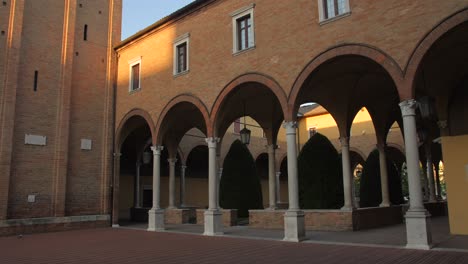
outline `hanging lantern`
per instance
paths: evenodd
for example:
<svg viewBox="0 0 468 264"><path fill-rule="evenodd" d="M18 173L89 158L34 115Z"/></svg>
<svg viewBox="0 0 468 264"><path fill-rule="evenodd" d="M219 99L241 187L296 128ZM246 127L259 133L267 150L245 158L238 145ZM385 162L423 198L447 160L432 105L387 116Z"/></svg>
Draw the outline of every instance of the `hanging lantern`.
<svg viewBox="0 0 468 264"><path fill-rule="evenodd" d="M152 156L151 153L152 152L146 151L144 152L143 153L142 158L143 164L149 164L151 161Z"/></svg>
<svg viewBox="0 0 468 264"><path fill-rule="evenodd" d="M428 96L425 96L418 99L418 105L421 115L421 117L425 120L430 120L434 118L435 118L436 112L435 114L434 99Z"/></svg>
<svg viewBox="0 0 468 264"><path fill-rule="evenodd" d="M240 134L241 142L246 145L249 145L250 141L251 133L251 131L245 127L245 123L244 122L244 127L240 132Z"/></svg>

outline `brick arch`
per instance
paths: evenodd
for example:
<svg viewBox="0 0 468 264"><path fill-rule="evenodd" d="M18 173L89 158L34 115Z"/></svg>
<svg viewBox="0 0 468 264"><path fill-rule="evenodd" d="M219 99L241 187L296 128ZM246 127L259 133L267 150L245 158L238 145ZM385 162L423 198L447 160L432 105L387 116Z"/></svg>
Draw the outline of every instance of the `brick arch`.
<svg viewBox="0 0 468 264"><path fill-rule="evenodd" d="M131 110L122 118L122 119L119 124L119 125L116 130L116 138L114 143L116 148L115 147L116 151L120 151L121 144L123 143L123 137L125 130L125 125L129 119L130 120L133 117L140 117L144 119L150 129L152 141L154 142L155 137L154 128L155 128L153 120L148 112L142 109L136 108Z"/></svg>
<svg viewBox="0 0 468 264"><path fill-rule="evenodd" d="M226 85L221 92L217 97L211 111L211 126L210 131L213 132L215 123L220 111L222 105L231 92L232 92L239 86L243 84L252 82L261 84L270 89L270 90L276 97L280 104L281 108L283 112L283 116L287 117L286 116L288 104L287 103L287 95L283 89L272 77L258 73L246 73L236 78Z"/></svg>
<svg viewBox="0 0 468 264"><path fill-rule="evenodd" d="M160 137L161 137L160 133L160 129L163 122L167 117L169 111L175 106L180 103L189 103L195 106L200 112L202 114L205 121L205 125L207 130L207 138L212 134L210 128L211 128L210 121L210 116L206 106L200 99L193 95L189 94L182 94L177 96L170 100L168 104L164 107L159 117L155 127L155 131L154 144L162 144Z"/></svg>
<svg viewBox="0 0 468 264"><path fill-rule="evenodd" d="M390 76L398 90L403 79L403 73L401 69L394 59L382 51L374 47L363 44L344 44L342 45L332 47L318 55L304 68L295 81L288 98L288 107L289 112L284 118L289 121L296 119L294 114L297 110L296 104L300 91L308 77L322 65L331 60L343 56L348 56L353 55L367 58L373 61L382 67Z"/></svg>
<svg viewBox="0 0 468 264"><path fill-rule="evenodd" d="M425 56L432 46L445 34L457 26L468 21L468 8L466 8L446 18L437 25L429 32L428 32L418 44L411 56L405 69L404 82L403 90L400 97L403 99L409 99L414 98L415 88L415 84L417 72Z"/></svg>

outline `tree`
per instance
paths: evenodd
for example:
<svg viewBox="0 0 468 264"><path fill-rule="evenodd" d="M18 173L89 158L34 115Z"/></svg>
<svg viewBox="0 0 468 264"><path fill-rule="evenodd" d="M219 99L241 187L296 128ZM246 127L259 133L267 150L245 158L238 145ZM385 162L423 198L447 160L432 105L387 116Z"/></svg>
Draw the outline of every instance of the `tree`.
<svg viewBox="0 0 468 264"><path fill-rule="evenodd" d="M378 150L374 150L369 155L365 163L361 177L360 192L360 207L378 207L382 201L381 182L379 155ZM397 205L404 203L402 189L402 183L401 178L395 163L387 158L387 170L389 189L389 197L391 204Z"/></svg>
<svg viewBox="0 0 468 264"><path fill-rule="evenodd" d="M256 171L255 162L248 148L238 140L235 140L231 146L224 160L223 169L220 185L220 205L222 208L237 209L239 217L248 217L248 209L262 209L263 207L262 195L260 179Z"/></svg>
<svg viewBox="0 0 468 264"><path fill-rule="evenodd" d="M337 209L342 207L344 202L343 193L342 168L340 156L329 140L323 134L317 133L309 139L300 152L298 159L299 195L301 208L308 209Z"/></svg>

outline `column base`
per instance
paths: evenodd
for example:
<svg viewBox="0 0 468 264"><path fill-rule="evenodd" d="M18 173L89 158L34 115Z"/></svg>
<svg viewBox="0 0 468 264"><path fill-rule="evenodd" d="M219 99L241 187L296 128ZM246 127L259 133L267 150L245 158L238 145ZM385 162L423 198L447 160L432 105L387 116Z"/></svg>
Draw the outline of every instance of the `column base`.
<svg viewBox="0 0 468 264"><path fill-rule="evenodd" d="M302 211L287 211L284 215L284 224L285 232L284 230L285 235L283 241L295 242L299 242L304 240L306 239L305 232L305 223L304 212Z"/></svg>
<svg viewBox="0 0 468 264"><path fill-rule="evenodd" d="M118 228L121 226L118 224L112 224L112 228Z"/></svg>
<svg viewBox="0 0 468 264"><path fill-rule="evenodd" d="M152 209L148 211L148 227L147 231L153 231L151 232L160 231L164 231L165 229L165 213L163 209Z"/></svg>
<svg viewBox="0 0 468 264"><path fill-rule="evenodd" d="M390 207L391 205L391 203L382 203L378 206L381 207Z"/></svg>
<svg viewBox="0 0 468 264"><path fill-rule="evenodd" d="M204 213L204 234L202 235L210 236L214 236L223 235L223 219L222 212L218 210L206 210Z"/></svg>
<svg viewBox="0 0 468 264"><path fill-rule="evenodd" d="M265 209L266 210L271 210L269 211L275 210L279 209L278 208L276 205L275 206L271 206Z"/></svg>
<svg viewBox="0 0 468 264"><path fill-rule="evenodd" d="M406 248L428 250L432 248L432 237L430 223L430 216L429 212L424 209L422 210L408 211L405 216L406 222L407 243Z"/></svg>
<svg viewBox="0 0 468 264"><path fill-rule="evenodd" d="M355 207L351 206L344 206L339 210L344 211L352 211L356 209Z"/></svg>

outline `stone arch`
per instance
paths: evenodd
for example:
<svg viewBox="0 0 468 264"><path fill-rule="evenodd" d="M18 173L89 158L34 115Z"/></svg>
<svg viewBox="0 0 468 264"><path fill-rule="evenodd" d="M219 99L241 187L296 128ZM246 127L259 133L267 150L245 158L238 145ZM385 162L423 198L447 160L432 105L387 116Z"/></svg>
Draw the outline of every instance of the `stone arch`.
<svg viewBox="0 0 468 264"><path fill-rule="evenodd" d="M164 121L171 117L168 116L168 113L178 105L185 103L191 104L193 106L198 109L201 114L203 118L204 123L203 125L206 129L207 136L211 135L210 115L204 103L198 98L193 95L189 94L182 94L177 96L170 100L168 104L164 107L159 117L155 127L155 131L154 144L162 144L162 138L163 134L161 130Z"/></svg>
<svg viewBox="0 0 468 264"><path fill-rule="evenodd" d="M256 83L261 85L265 87L271 91L278 101L283 115L284 117L287 112L288 105L287 104L287 96L285 92L278 82L273 79L272 77L258 73L247 73L237 77L226 85L217 97L211 111L211 117L210 121L211 127L209 128L210 132L214 134L216 129L216 123L218 120L224 103L228 100L230 95L239 87L244 84L252 83Z"/></svg>
<svg viewBox="0 0 468 264"><path fill-rule="evenodd" d="M446 18L437 25L429 32L427 33L417 45L410 58L405 69L404 76L404 85L399 89L403 89L400 92L400 98L403 100L410 99L414 98L415 94L415 89L416 76L422 62L424 58L427 53L431 48L443 35L447 33L451 30L459 25L468 21L468 8L466 8Z"/></svg>
<svg viewBox="0 0 468 264"><path fill-rule="evenodd" d="M351 56L353 55L367 58L381 66L389 75L397 88L398 90L403 79L403 72L394 59L382 51L374 47L363 44L344 44L332 47L317 56L308 63L296 79L294 83L288 98L288 112L285 116L285 120L290 121L296 119L295 114L299 106L297 104L298 96L304 84L310 75L326 62L342 56Z"/></svg>
<svg viewBox="0 0 468 264"><path fill-rule="evenodd" d="M155 137L154 128L155 128L153 120L148 112L142 109L136 108L128 112L122 119L119 124L119 125L116 130L116 134L115 143L114 141L116 151L117 153L120 149L121 145L125 139L131 131L131 129L126 129L126 126L127 122L133 118L138 117L143 118L146 122L149 128L150 128L151 136L153 144L154 144Z"/></svg>

